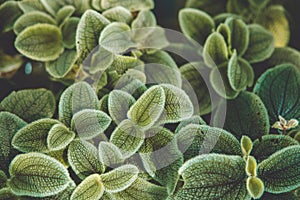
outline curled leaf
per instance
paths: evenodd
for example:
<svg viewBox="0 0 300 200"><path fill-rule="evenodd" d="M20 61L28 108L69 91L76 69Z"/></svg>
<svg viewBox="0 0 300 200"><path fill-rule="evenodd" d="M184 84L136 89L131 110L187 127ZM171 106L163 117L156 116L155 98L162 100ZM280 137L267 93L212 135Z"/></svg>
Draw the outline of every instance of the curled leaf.
<svg viewBox="0 0 300 200"><path fill-rule="evenodd" d="M257 199L258 199L263 195L264 189L264 185L261 179L260 179L256 177L248 177L247 182L247 189L252 198Z"/></svg>

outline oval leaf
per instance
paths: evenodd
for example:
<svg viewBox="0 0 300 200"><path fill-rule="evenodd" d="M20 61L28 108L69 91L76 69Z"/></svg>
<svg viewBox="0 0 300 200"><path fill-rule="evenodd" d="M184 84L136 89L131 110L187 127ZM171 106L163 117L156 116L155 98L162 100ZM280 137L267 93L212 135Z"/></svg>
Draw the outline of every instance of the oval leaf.
<svg viewBox="0 0 300 200"><path fill-rule="evenodd" d="M154 8L154 4L153 0L135 0L133 4L131 0L116 1L114 0L101 0L101 6L104 10L105 9L111 8L117 6L121 6L126 8L132 12L136 11L145 10L150 10Z"/></svg>
<svg viewBox="0 0 300 200"><path fill-rule="evenodd" d="M47 138L47 142L48 148L52 151L56 151L61 150L68 146L70 143L75 137L75 133L71 131L65 126L61 124L55 124L50 130L48 135Z"/></svg>
<svg viewBox="0 0 300 200"><path fill-rule="evenodd" d="M124 160L123 156L121 151L117 146L110 142L100 142L99 145L99 156L101 163L102 163L107 166L112 167L123 162Z"/></svg>
<svg viewBox="0 0 300 200"><path fill-rule="evenodd" d="M76 36L76 32L78 24L79 24L80 18L76 17L72 17L67 20L66 21L62 27L63 43L66 48L70 49L74 49L75 45Z"/></svg>
<svg viewBox="0 0 300 200"><path fill-rule="evenodd" d="M117 6L110 9L106 10L102 13L104 17L105 17L111 21L114 21L121 22L129 24L132 20L132 16L130 11L127 9L121 6Z"/></svg>

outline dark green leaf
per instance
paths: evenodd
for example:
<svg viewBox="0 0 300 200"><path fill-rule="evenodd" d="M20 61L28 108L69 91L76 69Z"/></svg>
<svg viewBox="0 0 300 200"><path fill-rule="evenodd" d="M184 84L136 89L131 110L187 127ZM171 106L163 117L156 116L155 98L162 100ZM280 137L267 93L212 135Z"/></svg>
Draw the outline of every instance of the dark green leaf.
<svg viewBox="0 0 300 200"><path fill-rule="evenodd" d="M0 32L6 32L12 30L15 22L22 14L22 12L18 5L18 2L14 1L6 1L0 5L0 20L1 18L0 27Z"/></svg>
<svg viewBox="0 0 300 200"><path fill-rule="evenodd" d="M63 43L65 47L69 49L73 49L76 45L75 43L76 35L76 30L79 23L80 19L76 17L71 17L66 21L62 27Z"/></svg>
<svg viewBox="0 0 300 200"><path fill-rule="evenodd" d="M185 120L182 120L178 125L176 128L175 133L177 133L182 129L187 126L191 124L204 125L206 125L206 123L199 115L195 115Z"/></svg>
<svg viewBox="0 0 300 200"><path fill-rule="evenodd" d="M63 26L66 21L70 18L75 11L75 8L74 7L70 5L67 5L59 9L55 17L56 21L58 25Z"/></svg>

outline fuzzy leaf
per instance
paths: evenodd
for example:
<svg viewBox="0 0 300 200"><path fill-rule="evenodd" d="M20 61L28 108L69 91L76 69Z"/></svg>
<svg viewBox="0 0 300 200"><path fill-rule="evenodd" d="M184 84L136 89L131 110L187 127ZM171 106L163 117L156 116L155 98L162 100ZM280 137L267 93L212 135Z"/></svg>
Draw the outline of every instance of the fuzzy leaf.
<svg viewBox="0 0 300 200"><path fill-rule="evenodd" d="M116 193L124 190L127 188L137 179L139 171L137 167L133 165L128 164L117 168L107 173L100 175L104 186L105 187L105 191L112 193Z"/></svg>
<svg viewBox="0 0 300 200"><path fill-rule="evenodd" d="M75 43L76 37L76 33L77 27L79 23L80 19L76 17L71 17L64 23L62 27L63 43L65 47L69 49L73 49L76 45Z"/></svg>
<svg viewBox="0 0 300 200"><path fill-rule="evenodd" d="M64 25L65 22L72 16L75 11L75 8L74 7L70 5L66 5L59 9L55 17L57 24L61 26Z"/></svg>
<svg viewBox="0 0 300 200"><path fill-rule="evenodd" d="M73 192L71 196L70 200L91 200L100 199L104 193L104 188L100 175L96 174L93 174L84 179L76 188Z"/></svg>
<svg viewBox="0 0 300 200"><path fill-rule="evenodd" d="M114 53L111 52L102 47L100 47L98 51L92 55L91 62L91 66L89 67L89 71L93 74L94 74L100 71L104 71L112 65L116 57Z"/></svg>
<svg viewBox="0 0 300 200"><path fill-rule="evenodd" d="M234 134L237 138L241 138L242 135L247 135L253 140L269 133L270 127L267 109L266 108L260 98L256 95L252 93L248 92L241 92L239 96L236 99L227 101L227 109L225 121L224 128ZM215 123L218 124L222 121L219 115L222 113L215 114Z"/></svg>
<svg viewBox="0 0 300 200"><path fill-rule="evenodd" d="M77 52L74 50L66 50L57 60L49 62L46 63L46 69L49 74L55 78L62 78L66 76L71 70L77 59Z"/></svg>
<svg viewBox="0 0 300 200"><path fill-rule="evenodd" d="M247 189L252 198L257 199L259 199L261 197L264 192L264 185L260 178L254 177L248 177L247 182Z"/></svg>
<svg viewBox="0 0 300 200"><path fill-rule="evenodd" d="M6 1L2 3L0 7L0 20L1 18L0 27L0 32L7 32L13 29L14 24L17 19L22 15L22 12L18 5L18 2L12 1Z"/></svg>
<svg viewBox="0 0 300 200"><path fill-rule="evenodd" d="M78 139L74 140L73 140L69 146L68 151L68 160L72 168L76 174L76 175L82 179L83 179L90 175L94 173L100 173L100 174L104 172L104 167L100 161L98 155L98 151L96 147L90 143L89 142Z"/></svg>
<svg viewBox="0 0 300 200"><path fill-rule="evenodd" d="M185 120L182 120L178 125L176 128L175 133L177 133L182 129L187 126L191 124L204 125L206 125L206 123L199 115L195 115Z"/></svg>
<svg viewBox="0 0 300 200"><path fill-rule="evenodd" d="M251 63L255 63L260 62L270 57L272 54L274 50L274 39L272 34L261 26L256 24L253 24L248 26L250 32L249 43L248 48L243 56L247 61Z"/></svg>
<svg viewBox="0 0 300 200"><path fill-rule="evenodd" d="M49 150L53 151L57 151L66 148L75 137L75 133L71 131L65 126L61 124L55 124L50 130L47 137L47 143Z"/></svg>
<svg viewBox="0 0 300 200"><path fill-rule="evenodd" d="M17 149L22 152L48 152L49 150L47 144L47 139L48 133L52 127L56 124L60 124L61 123L57 120L51 119L42 119L35 121L27 125L18 131L13 138L12 143L13 147Z"/></svg>
<svg viewBox="0 0 300 200"><path fill-rule="evenodd" d="M192 8L184 8L186 9L182 9L179 13L179 22L182 32L187 36L193 39L203 45L206 39L215 27L215 24L212 18L206 13L202 11Z"/></svg>
<svg viewBox="0 0 300 200"><path fill-rule="evenodd" d="M103 141L99 143L99 156L101 163L102 163L107 166L112 167L123 162L124 160L121 150L115 145L113 143L107 142L103 142Z"/></svg>
<svg viewBox="0 0 300 200"><path fill-rule="evenodd" d="M299 200L299 198L292 192L277 194L273 194L265 192L264 191L263 197L262 195L261 200Z"/></svg>
<svg viewBox="0 0 300 200"><path fill-rule="evenodd" d="M23 1L19 1L18 4L20 8L24 13L28 13L34 11L38 11L47 12L44 7L42 3L41 4L40 0L21 0Z"/></svg>
<svg viewBox="0 0 300 200"><path fill-rule="evenodd" d="M284 47L286 48L275 48L274 52L273 52L272 56L265 61L268 66L274 66L287 63L293 64L299 68L300 66L300 53L298 50L288 47Z"/></svg>
<svg viewBox="0 0 300 200"><path fill-rule="evenodd" d="M47 24L56 25L56 21L49 15L45 13L38 11L34 11L32 12L26 13L17 19L15 23L14 24L14 31L17 35L22 32L22 31L28 27L29 27L38 23L43 23Z"/></svg>
<svg viewBox="0 0 300 200"><path fill-rule="evenodd" d="M105 26L109 24L109 20L108 20L102 15L95 11L91 10L87 10L82 16L80 19L77 30L76 35L76 48L79 55L79 62L81 62L86 59L86 58L91 51L98 45L98 39L100 35L101 32Z"/></svg>
<svg viewBox="0 0 300 200"><path fill-rule="evenodd" d="M56 60L63 51L63 46L61 30L57 27L53 25L47 24L36 24L29 27L22 31L17 37L14 44L17 50L22 54L31 59L44 62L49 61Z"/></svg>
<svg viewBox="0 0 300 200"><path fill-rule="evenodd" d="M67 88L62 94L60 98L58 112L60 121L64 123L65 125L70 126L71 124L71 119L73 115L79 111L86 109L97 109L98 105L98 98L95 92L92 87L85 82L78 82Z"/></svg>
<svg viewBox="0 0 300 200"><path fill-rule="evenodd" d="M297 189L300 185L300 167L294 167L299 165L300 161L299 152L300 154L300 146L298 145L287 147L273 154L267 159L261 162L258 166L258 176L263 180L265 187L265 191L277 194L278 193L282 193L291 191Z"/></svg>
<svg viewBox="0 0 300 200"><path fill-rule="evenodd" d="M162 113L164 109L165 103L165 98L166 98L164 90L161 86L153 86L146 91L136 102L130 109L127 114L129 118L130 119L138 125L145 129L150 128L160 116Z"/></svg>
<svg viewBox="0 0 300 200"><path fill-rule="evenodd" d="M245 164L243 159L239 156L230 156L215 154L209 154L207 155L201 155L189 160L180 168L179 173L183 177L184 183L183 188L179 190L175 197L176 200L185 200L208 199L221 199L226 200L239 199L250 200L251 198L247 191L245 181L246 176L245 171Z"/></svg>
<svg viewBox="0 0 300 200"><path fill-rule="evenodd" d="M40 0L44 7L51 15L56 16L56 14L62 6L62 2L49 0Z"/></svg>
<svg viewBox="0 0 300 200"><path fill-rule="evenodd" d="M5 98L4 98L0 104L0 111L7 111L17 115L23 119L28 122L43 118L50 118L54 115L56 105L55 98L52 92L48 90L44 89L29 89L25 90L21 90L16 92L13 92Z"/></svg>
<svg viewBox="0 0 300 200"><path fill-rule="evenodd" d="M124 7L132 12L136 11L145 10L150 10L154 8L154 4L153 0L134 0L136 1L128 0L119 1L115 0L101 0L101 7L106 10L106 9L111 8L116 6L120 6Z"/></svg>
<svg viewBox="0 0 300 200"><path fill-rule="evenodd" d="M73 116L71 125L72 129L76 130L76 131L79 136L80 137L84 139L89 139L93 138L102 133L108 128L111 122L111 120L109 116L105 113L101 111L89 109L85 109L83 110L78 112Z"/></svg>
<svg viewBox="0 0 300 200"><path fill-rule="evenodd" d="M20 195L25 195L35 197L44 197L53 195L57 194L67 188L68 184L69 186L70 178L67 169L59 162L53 158L40 153L29 153L27 154L22 154L15 157L11 163L9 171L11 178L8 184L11 189L15 194Z"/></svg>
<svg viewBox="0 0 300 200"><path fill-rule="evenodd" d="M132 17L131 12L127 9L121 6L117 6L110 9L106 10L102 13L104 17L105 17L111 21L123 22L124 23L130 24L131 20L132 22Z"/></svg>
<svg viewBox="0 0 300 200"><path fill-rule="evenodd" d="M155 16L151 11L147 10L142 10L144 11L139 12L137 16L133 21L131 25L132 29L133 29L134 39L137 41L143 40L147 39L147 34L148 29L143 29L146 27L155 27L157 24Z"/></svg>
<svg viewBox="0 0 300 200"><path fill-rule="evenodd" d="M254 91L263 101L268 111L270 119L270 124L274 124L278 119L279 115L288 120L293 118L298 119L300 118L300 103L299 99L300 83L300 73L293 65L289 64L282 64L266 71L258 80L255 86Z"/></svg>

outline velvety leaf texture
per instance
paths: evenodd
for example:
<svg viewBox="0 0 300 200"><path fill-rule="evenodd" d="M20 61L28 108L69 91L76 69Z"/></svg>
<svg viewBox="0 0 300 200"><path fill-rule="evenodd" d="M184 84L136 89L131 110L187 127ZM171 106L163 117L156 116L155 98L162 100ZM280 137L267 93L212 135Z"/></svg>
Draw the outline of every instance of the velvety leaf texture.
<svg viewBox="0 0 300 200"><path fill-rule="evenodd" d="M101 163L102 163L107 166L112 167L123 162L124 160L123 155L121 151L117 146L110 142L103 142L103 141L99 143L99 156Z"/></svg>
<svg viewBox="0 0 300 200"><path fill-rule="evenodd" d="M154 4L153 0L134 0L136 1L128 0L119 1L117 0L102 0L101 2L101 6L104 10L105 9L111 8L117 6L122 6L126 8L132 12L136 11L152 9L154 8Z"/></svg>
<svg viewBox="0 0 300 200"><path fill-rule="evenodd" d="M47 137L47 142L48 148L52 151L57 151L65 148L75 137L75 133L69 130L68 128L61 124L55 124L50 130Z"/></svg>
<svg viewBox="0 0 300 200"><path fill-rule="evenodd" d="M104 17L105 17L111 21L116 21L125 23L129 24L132 20L132 16L130 11L127 9L121 6L117 6L110 9L106 10L102 13Z"/></svg>

